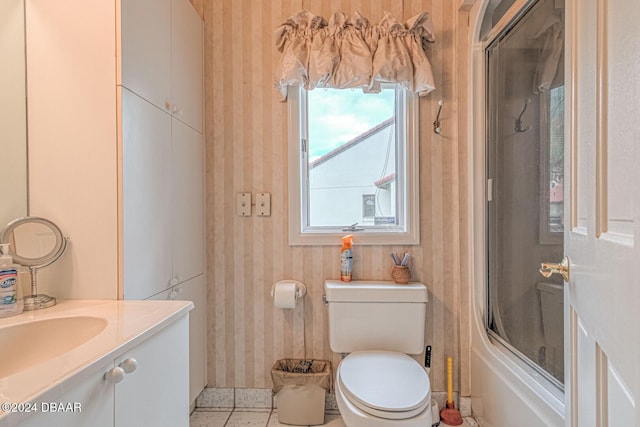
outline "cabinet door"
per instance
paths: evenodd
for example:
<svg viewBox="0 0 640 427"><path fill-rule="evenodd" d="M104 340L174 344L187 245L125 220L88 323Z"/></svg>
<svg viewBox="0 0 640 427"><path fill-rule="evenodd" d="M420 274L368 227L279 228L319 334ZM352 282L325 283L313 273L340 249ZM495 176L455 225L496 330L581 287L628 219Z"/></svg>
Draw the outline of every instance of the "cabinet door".
<svg viewBox="0 0 640 427"><path fill-rule="evenodd" d="M194 402L197 397L202 391L206 384L206 351L207 347L206 324L206 287L204 275L200 275L188 281L174 287L174 292L170 296L171 299L190 301L194 303L194 308L189 314L189 401Z"/></svg>
<svg viewBox="0 0 640 427"><path fill-rule="evenodd" d="M124 270L124 299L143 299L169 287L169 282L172 276L172 235L171 190L172 186L171 171L171 117L151 104L123 88L122 95L123 123L122 171L123 177L123 248Z"/></svg>
<svg viewBox="0 0 640 427"><path fill-rule="evenodd" d="M22 427L114 427L114 390L113 385L104 379L104 374L113 367L113 362L111 361L96 372L88 376L66 393L57 397L52 401L46 401L38 402L38 412L32 416L17 423ZM59 412L59 404L63 404L65 411Z"/></svg>
<svg viewBox="0 0 640 427"><path fill-rule="evenodd" d="M203 22L188 0L172 0L172 74L171 78L172 86L172 102L176 105L175 117L202 133L203 123Z"/></svg>
<svg viewBox="0 0 640 427"><path fill-rule="evenodd" d="M206 284L204 275L200 275L196 277L152 296L149 300L178 300L191 301L194 305L194 309L189 312L189 400L192 404L202 391L206 385L206 353L207 349L206 320Z"/></svg>
<svg viewBox="0 0 640 427"><path fill-rule="evenodd" d="M204 272L204 153L202 135L180 121L174 120L172 128L173 136L173 183L174 187L173 206L175 218L174 223L174 278L176 282L183 282Z"/></svg>
<svg viewBox="0 0 640 427"><path fill-rule="evenodd" d="M171 92L171 0L121 0L121 55L122 85L162 109L167 108L165 103L170 102Z"/></svg>
<svg viewBox="0 0 640 427"><path fill-rule="evenodd" d="M115 385L115 425L119 427L159 426L188 427L189 423L188 378L188 340L188 316L185 315L124 354L115 361L116 366L121 366L127 359L134 358L137 366L132 372L126 374L124 379Z"/></svg>

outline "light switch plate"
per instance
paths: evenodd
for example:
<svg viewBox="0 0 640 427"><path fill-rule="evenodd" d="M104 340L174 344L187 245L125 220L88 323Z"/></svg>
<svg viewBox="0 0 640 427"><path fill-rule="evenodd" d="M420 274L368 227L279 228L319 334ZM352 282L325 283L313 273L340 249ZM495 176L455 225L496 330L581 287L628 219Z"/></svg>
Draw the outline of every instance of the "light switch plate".
<svg viewBox="0 0 640 427"><path fill-rule="evenodd" d="M251 216L251 193L243 192L237 193L236 204L236 212L238 216Z"/></svg>
<svg viewBox="0 0 640 427"><path fill-rule="evenodd" d="M270 193L256 193L256 216L270 216L271 205L270 200Z"/></svg>

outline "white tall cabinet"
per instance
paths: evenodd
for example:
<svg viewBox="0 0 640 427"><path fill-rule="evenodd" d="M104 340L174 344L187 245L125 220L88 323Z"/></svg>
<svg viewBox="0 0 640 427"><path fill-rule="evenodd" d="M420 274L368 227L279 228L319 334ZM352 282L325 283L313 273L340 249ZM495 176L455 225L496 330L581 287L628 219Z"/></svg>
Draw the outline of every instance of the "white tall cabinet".
<svg viewBox="0 0 640 427"><path fill-rule="evenodd" d="M188 0L97 0L92 2L27 0L27 83L29 90L29 198L31 215L45 216L56 222L70 239L70 249L60 263L40 275L43 291L60 298L191 299L196 307L190 314L190 402L204 388L206 380L206 308L204 226L203 61L203 22Z"/></svg>

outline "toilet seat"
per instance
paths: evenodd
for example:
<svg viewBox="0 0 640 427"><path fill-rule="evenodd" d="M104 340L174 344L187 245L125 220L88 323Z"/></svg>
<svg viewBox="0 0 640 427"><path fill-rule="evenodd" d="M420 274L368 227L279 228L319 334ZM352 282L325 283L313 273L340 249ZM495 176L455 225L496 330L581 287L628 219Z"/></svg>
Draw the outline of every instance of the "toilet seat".
<svg viewBox="0 0 640 427"><path fill-rule="evenodd" d="M430 403L430 386L428 377L422 366L410 356L401 353L385 351L362 351L349 354L341 363L338 368L337 379L340 388L352 404L364 412L380 418L400 420L413 417L423 412Z"/></svg>

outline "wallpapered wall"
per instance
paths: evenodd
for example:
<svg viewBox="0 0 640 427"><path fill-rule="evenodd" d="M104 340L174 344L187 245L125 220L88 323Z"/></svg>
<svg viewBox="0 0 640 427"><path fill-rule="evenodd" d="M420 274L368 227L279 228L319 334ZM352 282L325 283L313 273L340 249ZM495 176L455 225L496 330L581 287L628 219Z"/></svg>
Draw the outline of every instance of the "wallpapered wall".
<svg viewBox="0 0 640 427"><path fill-rule="evenodd" d="M427 283L430 292L425 341L433 347L432 390L445 391L445 356L452 356L456 367L454 377L455 389L468 396L469 301L466 250L468 244L466 187L467 177L466 141L457 136L466 118L460 100L465 99L464 88L456 84L466 64L456 52L463 52L467 20L452 0L268 0L191 0L205 20L206 159L207 177L208 387L271 387L270 368L277 359L287 357L323 358L338 363L340 359L329 349L326 310L321 301L324 279L338 277L340 242L333 246L290 247L287 238L288 211L287 150L287 105L278 101L277 94L272 87L272 70L279 56L274 44L273 29L302 8L327 17L337 9L349 14L357 10L376 23L387 10L403 21L424 10L431 12L437 39L429 53L438 90L420 100L420 126L421 246L359 246L355 246L354 279L388 279L391 266L390 251L411 252L413 279ZM275 309L270 294L271 284L282 279L296 279L304 282L309 290L303 304L292 310ZM272 193L272 213L270 217L239 217L235 215L235 196L241 191ZM440 99L444 100L441 137L434 134L432 125Z"/></svg>

